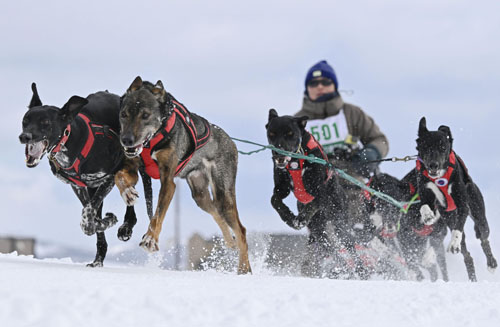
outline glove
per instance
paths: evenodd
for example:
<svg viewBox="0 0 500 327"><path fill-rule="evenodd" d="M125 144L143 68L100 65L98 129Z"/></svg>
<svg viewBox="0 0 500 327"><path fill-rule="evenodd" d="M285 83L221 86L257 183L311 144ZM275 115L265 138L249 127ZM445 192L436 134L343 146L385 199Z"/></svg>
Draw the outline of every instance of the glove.
<svg viewBox="0 0 500 327"><path fill-rule="evenodd" d="M352 165L355 171L360 175L366 178L370 178L370 173L374 173L378 166L380 162L372 162L370 161L380 160L381 156L378 150L372 145L367 145L367 146L352 156Z"/></svg>

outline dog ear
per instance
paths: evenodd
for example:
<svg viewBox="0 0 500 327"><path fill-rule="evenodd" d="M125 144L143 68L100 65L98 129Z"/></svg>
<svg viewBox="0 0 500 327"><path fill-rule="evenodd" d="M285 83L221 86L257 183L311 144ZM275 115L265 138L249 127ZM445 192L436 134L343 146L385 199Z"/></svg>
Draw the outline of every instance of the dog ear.
<svg viewBox="0 0 500 327"><path fill-rule="evenodd" d="M278 117L278 113L277 112L274 108L273 108L269 109L268 123L265 126L266 130L268 128L269 122L273 119Z"/></svg>
<svg viewBox="0 0 500 327"><path fill-rule="evenodd" d="M450 145L452 145L453 140L450 128L448 126L442 125L440 127L439 125L438 131L440 131L446 134L448 141L449 139Z"/></svg>
<svg viewBox="0 0 500 327"><path fill-rule="evenodd" d="M132 83L128 89L127 92L128 93L135 91L141 87L143 83L143 82L140 76L137 76Z"/></svg>
<svg viewBox="0 0 500 327"><path fill-rule="evenodd" d="M277 117L278 117L278 115L277 111L273 108L272 107L269 111L268 122L273 119Z"/></svg>
<svg viewBox="0 0 500 327"><path fill-rule="evenodd" d="M32 98L30 102L29 107L30 109L37 106L41 106L42 104L41 100L40 100L36 86L37 85L33 82L31 86L31 87L33 94Z"/></svg>
<svg viewBox="0 0 500 327"><path fill-rule="evenodd" d="M278 115L277 111L273 108L271 108L270 110L269 108L268 122L265 126L266 129L268 129L269 124L271 120L278 117Z"/></svg>
<svg viewBox="0 0 500 327"><path fill-rule="evenodd" d="M85 106L88 102L88 100L84 98L77 96L72 96L64 106L62 107L60 112L62 116L64 121L70 123L76 116L79 113L83 106Z"/></svg>
<svg viewBox="0 0 500 327"><path fill-rule="evenodd" d="M425 117L422 117L419 124L418 136L420 137L424 134L428 132L428 130L426 126L426 121Z"/></svg>
<svg viewBox="0 0 500 327"><path fill-rule="evenodd" d="M300 117L296 117L295 120L296 120L298 124L301 129L301 130L305 130L306 124L307 126L307 121L309 117L307 116L302 116Z"/></svg>
<svg viewBox="0 0 500 327"><path fill-rule="evenodd" d="M163 84L161 81L162 80L158 80L156 84L154 86L152 90L152 92L157 99L162 99L165 92Z"/></svg>

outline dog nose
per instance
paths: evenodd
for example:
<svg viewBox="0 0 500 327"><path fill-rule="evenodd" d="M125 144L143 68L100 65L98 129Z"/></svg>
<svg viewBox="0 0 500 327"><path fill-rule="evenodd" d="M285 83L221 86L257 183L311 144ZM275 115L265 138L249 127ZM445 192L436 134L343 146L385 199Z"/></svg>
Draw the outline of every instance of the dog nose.
<svg viewBox="0 0 500 327"><path fill-rule="evenodd" d="M432 162L429 164L429 168L432 170L437 170L439 166L438 167L438 163L434 162Z"/></svg>
<svg viewBox="0 0 500 327"><path fill-rule="evenodd" d="M21 144L25 144L32 140L32 134L30 133L21 133L19 137L19 139L21 143Z"/></svg>
<svg viewBox="0 0 500 327"><path fill-rule="evenodd" d="M134 139L132 135L122 135L121 138L121 142L123 146L130 147L134 145Z"/></svg>

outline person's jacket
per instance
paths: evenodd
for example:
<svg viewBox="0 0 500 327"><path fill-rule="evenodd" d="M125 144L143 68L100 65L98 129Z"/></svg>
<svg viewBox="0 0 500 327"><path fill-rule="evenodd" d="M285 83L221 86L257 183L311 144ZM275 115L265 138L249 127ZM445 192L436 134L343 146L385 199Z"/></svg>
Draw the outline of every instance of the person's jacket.
<svg viewBox="0 0 500 327"><path fill-rule="evenodd" d="M308 116L309 120L322 119L337 115L343 108L349 134L360 139L363 146L372 145L378 150L381 157L385 157L388 153L389 147L387 139L373 119L360 108L354 105L344 102L340 95L338 95L331 99L324 102L312 102L307 95L304 95L303 105L301 110L294 115L297 116Z"/></svg>

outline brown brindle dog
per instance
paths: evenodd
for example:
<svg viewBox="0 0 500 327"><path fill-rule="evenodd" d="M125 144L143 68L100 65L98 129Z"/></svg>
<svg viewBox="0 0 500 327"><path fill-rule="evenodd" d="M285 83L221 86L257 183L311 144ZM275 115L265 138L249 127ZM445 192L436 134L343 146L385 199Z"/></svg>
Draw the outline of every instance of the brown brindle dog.
<svg viewBox="0 0 500 327"><path fill-rule="evenodd" d="M236 204L235 185L238 153L235 145L222 129L188 110L164 89L161 80L154 85L137 77L121 99L120 119L121 129L120 139L126 155L129 159L122 170L115 175L115 181L125 202L129 204L134 203L138 196L134 187L138 179L137 170L143 164L148 175L161 181L161 185L157 209L140 244L144 249L151 252L159 250L158 241L165 215L175 191L174 176L186 179L192 193L192 197L200 208L212 215L222 231L226 243L230 248L235 248L235 241L229 230L229 226L234 233L239 253L238 273L242 274L251 272L248 256L248 247L246 239L246 230L240 222Z"/></svg>

